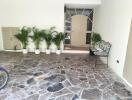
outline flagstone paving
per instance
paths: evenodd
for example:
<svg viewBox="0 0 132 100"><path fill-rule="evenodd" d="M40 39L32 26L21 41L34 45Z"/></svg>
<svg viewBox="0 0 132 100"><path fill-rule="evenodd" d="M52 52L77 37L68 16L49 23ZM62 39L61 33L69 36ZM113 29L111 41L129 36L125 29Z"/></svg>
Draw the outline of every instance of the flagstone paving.
<svg viewBox="0 0 132 100"><path fill-rule="evenodd" d="M95 58L86 54L65 54L57 55L53 54L49 55L42 54L38 55L31 53L24 55L20 53L6 52L0 52L0 65L7 69L9 73L10 79L7 86L4 89L0 90L0 100L132 100L132 94L131 90L116 74L111 71L111 69L106 67L107 66L102 65L94 67Z"/></svg>

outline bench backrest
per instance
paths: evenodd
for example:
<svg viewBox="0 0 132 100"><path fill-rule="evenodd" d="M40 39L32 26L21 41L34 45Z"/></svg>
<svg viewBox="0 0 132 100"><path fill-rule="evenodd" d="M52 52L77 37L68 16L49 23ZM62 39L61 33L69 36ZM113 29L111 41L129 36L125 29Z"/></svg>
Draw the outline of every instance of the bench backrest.
<svg viewBox="0 0 132 100"><path fill-rule="evenodd" d="M103 39L99 44L99 48L103 50L104 52L109 53L111 46L112 45L108 42L105 42Z"/></svg>

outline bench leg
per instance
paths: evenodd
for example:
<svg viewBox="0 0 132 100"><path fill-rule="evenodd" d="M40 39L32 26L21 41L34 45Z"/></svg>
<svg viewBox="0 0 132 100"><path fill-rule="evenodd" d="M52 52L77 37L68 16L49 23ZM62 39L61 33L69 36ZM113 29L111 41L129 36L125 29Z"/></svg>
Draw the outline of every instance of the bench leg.
<svg viewBox="0 0 132 100"><path fill-rule="evenodd" d="M108 55L107 57L107 68L108 66Z"/></svg>
<svg viewBox="0 0 132 100"><path fill-rule="evenodd" d="M97 58L97 57L95 57L95 66L96 68Z"/></svg>

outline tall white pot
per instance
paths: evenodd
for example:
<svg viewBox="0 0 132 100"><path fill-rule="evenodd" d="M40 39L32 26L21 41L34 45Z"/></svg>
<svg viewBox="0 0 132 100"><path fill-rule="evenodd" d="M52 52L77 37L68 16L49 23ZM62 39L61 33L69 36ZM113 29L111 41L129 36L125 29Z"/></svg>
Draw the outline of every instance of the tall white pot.
<svg viewBox="0 0 132 100"><path fill-rule="evenodd" d="M26 49L22 49L22 53L25 54L29 53L28 52L28 50Z"/></svg>
<svg viewBox="0 0 132 100"><path fill-rule="evenodd" d="M59 55L61 54L61 50L56 50L56 54Z"/></svg>
<svg viewBox="0 0 132 100"><path fill-rule="evenodd" d="M51 53L50 49L46 49L46 54L50 54Z"/></svg>
<svg viewBox="0 0 132 100"><path fill-rule="evenodd" d="M35 54L40 54L40 50L39 49L35 49Z"/></svg>

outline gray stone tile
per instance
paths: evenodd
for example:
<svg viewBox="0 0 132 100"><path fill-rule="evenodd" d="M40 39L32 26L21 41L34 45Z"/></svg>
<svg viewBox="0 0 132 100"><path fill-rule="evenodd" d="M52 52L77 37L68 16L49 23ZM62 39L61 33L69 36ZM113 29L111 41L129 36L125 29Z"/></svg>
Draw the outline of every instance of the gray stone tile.
<svg viewBox="0 0 132 100"><path fill-rule="evenodd" d="M90 100L101 100L101 91L98 89L91 89L87 90L83 90L81 98L83 99Z"/></svg>
<svg viewBox="0 0 132 100"><path fill-rule="evenodd" d="M38 100L48 100L50 98L51 94L52 93L47 93L40 95L40 96Z"/></svg>
<svg viewBox="0 0 132 100"><path fill-rule="evenodd" d="M61 96L56 99L57 100L72 100L73 94L66 94L68 95Z"/></svg>
<svg viewBox="0 0 132 100"><path fill-rule="evenodd" d="M47 90L47 91L52 92L56 92L64 88L64 87L62 83L58 83L54 84L48 87Z"/></svg>
<svg viewBox="0 0 132 100"><path fill-rule="evenodd" d="M32 53L23 56L23 54L21 53L5 52L0 52L0 64L6 68L9 72L10 79L6 87L0 91L0 100L35 100L39 98L39 99L43 100L43 98L47 98L49 100L75 100L82 97L86 100L100 100L100 97L102 97L102 100L132 100L132 93L129 89L131 88L127 86L126 86L122 80L113 72L108 68L107 67L102 65L98 66L95 69L94 65L95 61L94 57L86 55L87 54L61 54L60 56L53 54L49 55L45 55L44 53L39 54L41 55L36 55ZM64 88L58 89L58 85L54 85L57 84L62 84ZM46 90L52 87L56 87L51 89L52 90L58 90L51 92Z"/></svg>
<svg viewBox="0 0 132 100"><path fill-rule="evenodd" d="M28 100L38 100L39 96L38 94L33 94L35 95L31 95L31 96L26 99Z"/></svg>
<svg viewBox="0 0 132 100"><path fill-rule="evenodd" d="M77 85L81 83L81 80L77 79L78 78L69 77L69 80L72 85Z"/></svg>
<svg viewBox="0 0 132 100"><path fill-rule="evenodd" d="M72 92L67 89L63 89L63 90L53 93L54 94L50 97L57 97L62 95L71 94Z"/></svg>

